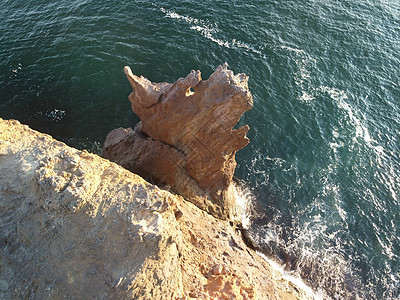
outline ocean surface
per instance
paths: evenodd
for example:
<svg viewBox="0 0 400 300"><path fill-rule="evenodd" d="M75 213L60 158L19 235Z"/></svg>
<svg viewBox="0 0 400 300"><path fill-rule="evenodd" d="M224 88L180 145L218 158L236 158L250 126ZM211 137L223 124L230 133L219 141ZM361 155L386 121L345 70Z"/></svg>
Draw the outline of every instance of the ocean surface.
<svg viewBox="0 0 400 300"><path fill-rule="evenodd" d="M17 119L72 146L99 153L107 133L117 127L133 127L139 119L131 112L128 98L131 88L121 69L128 64L135 74L143 75L153 81L173 82L194 69L201 69L203 80L207 78L219 64L226 62L235 73L245 73L250 76L249 86L254 98L254 108L243 116L239 125L249 124L251 144L237 153L238 168L235 175L242 183L249 199L254 203L255 211L250 229L252 236L266 256L280 264L288 274L299 277L322 298L343 299L400 299L400 0L288 0L176 1L34 0L2 0L0 10L0 117Z"/></svg>

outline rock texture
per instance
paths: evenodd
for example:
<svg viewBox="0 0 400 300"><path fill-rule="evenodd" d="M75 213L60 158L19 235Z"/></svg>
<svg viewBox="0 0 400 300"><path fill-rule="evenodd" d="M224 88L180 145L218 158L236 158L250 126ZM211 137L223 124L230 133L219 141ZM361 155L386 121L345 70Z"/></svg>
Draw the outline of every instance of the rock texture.
<svg viewBox="0 0 400 300"><path fill-rule="evenodd" d="M141 120L134 130L120 128L113 131L108 135L103 148L103 156L156 183L169 185L175 192L186 197L201 208L221 218L230 219L234 216L236 196L232 180L236 165L235 152L247 145L249 141L246 134L249 129L248 125L233 129L245 111L252 109L252 97L247 85L248 77L244 74L235 75L224 65L218 67L208 80L201 80L200 71L193 71L184 78L178 79L174 84L166 83L152 83L148 79L134 75L129 67L125 67L124 71L134 90L129 97L132 104L132 109Z"/></svg>
<svg viewBox="0 0 400 300"><path fill-rule="evenodd" d="M140 298L155 299L180 297L182 290L182 279L178 247L183 241L168 199L170 195L145 182L142 178L127 171L92 154L74 149L54 140L49 136L37 133L15 122L1 121L0 126L0 246L1 252L0 271L0 299L93 299Z"/></svg>
<svg viewBox="0 0 400 300"><path fill-rule="evenodd" d="M240 236L227 221L216 219L180 197L151 185L138 176L117 165L85 151L79 151L14 121L0 120L0 299L242 299L294 299L303 295L292 286L271 280L273 274L266 263L254 251L247 249Z"/></svg>

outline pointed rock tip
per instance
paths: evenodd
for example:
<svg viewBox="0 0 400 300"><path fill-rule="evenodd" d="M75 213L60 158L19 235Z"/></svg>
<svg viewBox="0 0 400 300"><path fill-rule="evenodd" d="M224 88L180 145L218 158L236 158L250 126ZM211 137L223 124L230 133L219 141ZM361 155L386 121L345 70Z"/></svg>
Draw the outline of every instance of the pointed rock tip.
<svg viewBox="0 0 400 300"><path fill-rule="evenodd" d="M123 70L125 71L123 72L127 75L125 76L133 77L133 74L131 68L129 66L125 66Z"/></svg>

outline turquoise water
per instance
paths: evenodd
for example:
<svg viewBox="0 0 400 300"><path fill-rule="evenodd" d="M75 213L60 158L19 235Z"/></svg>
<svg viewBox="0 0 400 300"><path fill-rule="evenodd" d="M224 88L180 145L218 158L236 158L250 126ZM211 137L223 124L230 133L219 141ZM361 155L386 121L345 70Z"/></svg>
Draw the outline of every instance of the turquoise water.
<svg viewBox="0 0 400 300"><path fill-rule="evenodd" d="M244 115L239 124L249 124L251 143L237 154L238 167L236 174L253 193L258 212L251 227L253 237L267 255L284 264L288 271L299 276L322 297L338 299L400 299L400 156L399 152L400 112L400 2L396 0L371 1L367 0L239 1L114 1L38 1L4 0L0 9L0 117L17 119L70 145L99 153L106 134L116 127L132 127L139 120L131 111L127 98L131 89L122 71L125 65L130 65L134 73L143 75L153 81L173 81L185 75L192 69L200 69L206 79L218 65L227 62L235 73L244 72L250 76L249 86L254 98L254 109Z"/></svg>

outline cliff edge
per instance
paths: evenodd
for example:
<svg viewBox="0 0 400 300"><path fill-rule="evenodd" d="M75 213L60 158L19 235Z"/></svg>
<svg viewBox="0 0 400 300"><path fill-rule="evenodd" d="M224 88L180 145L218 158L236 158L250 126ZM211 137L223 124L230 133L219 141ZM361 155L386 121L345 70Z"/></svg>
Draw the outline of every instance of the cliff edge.
<svg viewBox="0 0 400 300"><path fill-rule="evenodd" d="M293 299L306 296L302 292L277 276L263 259L252 250L247 248L237 231L226 221L214 218L182 198L150 184L140 177L115 164L96 155L71 148L47 135L34 131L16 121L0 120L0 299L227 299Z"/></svg>

